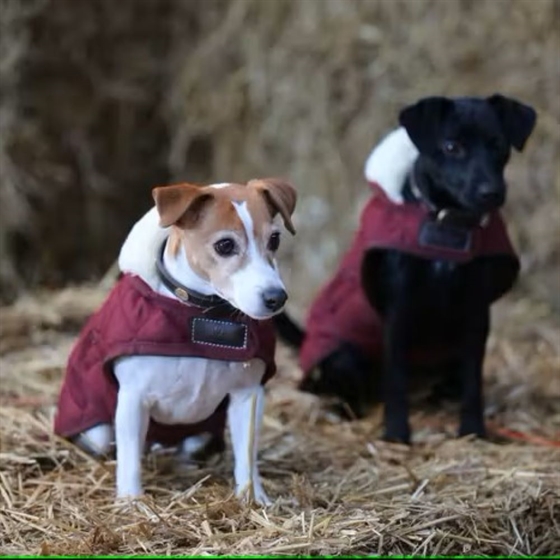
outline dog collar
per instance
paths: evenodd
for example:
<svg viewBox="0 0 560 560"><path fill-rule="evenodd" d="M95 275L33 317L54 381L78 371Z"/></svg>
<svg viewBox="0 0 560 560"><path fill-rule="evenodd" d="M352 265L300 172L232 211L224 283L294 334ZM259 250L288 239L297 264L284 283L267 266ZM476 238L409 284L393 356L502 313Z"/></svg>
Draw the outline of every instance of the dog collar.
<svg viewBox="0 0 560 560"><path fill-rule="evenodd" d="M488 213L481 216L476 215L467 211L459 210L452 208L438 208L425 198L417 185L415 173L412 169L409 175L410 179L410 187L413 195L420 201L425 204L434 215L436 222L448 224L465 228L471 228L478 225L484 227L488 224L489 218Z"/></svg>
<svg viewBox="0 0 560 560"><path fill-rule="evenodd" d="M183 285L172 277L164 266L163 258L166 242L165 240L160 247L156 261L156 267L158 275L163 284L180 300L185 303L189 303L199 307L208 308L225 305L232 307L230 303L222 297L215 295L204 295L189 288Z"/></svg>

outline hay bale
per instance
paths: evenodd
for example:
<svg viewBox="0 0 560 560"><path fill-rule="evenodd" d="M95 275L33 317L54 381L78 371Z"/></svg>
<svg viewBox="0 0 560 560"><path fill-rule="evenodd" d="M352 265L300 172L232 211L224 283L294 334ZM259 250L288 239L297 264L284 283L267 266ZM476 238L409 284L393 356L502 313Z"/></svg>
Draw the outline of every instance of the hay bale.
<svg viewBox="0 0 560 560"><path fill-rule="evenodd" d="M300 189L301 198L296 217L298 240L285 240L281 253L295 316L301 318L309 300L334 266L351 235L366 189L362 176L363 159L383 134L395 125L398 109L426 94L490 94L497 90L535 105L539 113L538 126L523 155L514 158L508 171L511 187L507 216L523 261L523 282L519 288L560 308L558 283L560 171L558 167L560 106L558 97L559 3L554 0L495 0L483 3L466 0L396 0L356 1L237 0L137 2L133 0L82 2L3 0L13 16L3 19L3 41L17 46L15 55L2 54L10 96L0 156L11 171L0 176L0 198L5 201L0 232L0 293L5 297L23 286L52 285L99 277L114 260L128 228L151 203L150 187L171 180L218 181L276 174L288 175Z"/></svg>
<svg viewBox="0 0 560 560"><path fill-rule="evenodd" d="M558 97L559 2L552 0L445 0L314 1L280 0L191 0L64 2L49 0L0 0L0 297L12 299L22 290L99 278L111 264L129 227L150 204L150 187L171 180L217 181L275 174L288 175L300 188L297 241L287 240L281 248L295 316L301 318L311 296L334 265L352 231L365 190L360 172L367 152L394 123L398 108L425 94L485 94L499 90L537 106L540 123L523 156L512 161L509 219L523 258L524 283L509 300L498 303L486 363L486 415L495 440L482 442L454 439L455 409L413 409L415 444L411 450L380 443L381 415L377 408L361 422L341 424L321 408L317 399L294 390L300 373L289 350L279 347L279 375L271 382L261 444L264 485L277 504L269 511L239 507L231 492L231 454L220 466L181 473L173 469L167 455L146 457L144 472L148 495L144 505L124 513L113 507L114 461L97 462L52 435L52 417L65 364L79 326L100 303L110 285L36 293L0 310L0 551L9 554L312 554L533 555L558 553L560 404L557 287L560 179L558 164L560 105Z"/></svg>
<svg viewBox="0 0 560 560"><path fill-rule="evenodd" d="M178 79L173 82L171 101L172 119L171 170L175 178L189 178L190 150L206 145L208 165L201 178L248 177L274 173L288 174L303 193L296 214L298 237L283 248L284 261L291 270L289 277L293 313L301 315L310 297L332 269L356 225L356 215L367 192L362 173L364 160L374 144L395 124L399 108L426 94L485 95L498 90L536 105L540 121L524 155L513 159L507 175L511 182L510 203L507 210L514 238L522 253L524 278L539 282L539 295L559 303L557 286L560 178L557 164L560 142L557 54L559 50L558 3L498 0L491 2L421 0L383 1L260 2L256 0L232 2L217 28L212 21L194 53L185 59Z"/></svg>
<svg viewBox="0 0 560 560"><path fill-rule="evenodd" d="M143 467L146 498L127 510L114 505L115 461L97 461L52 434L52 418L66 358L75 339L76 321L94 309L105 291L67 289L50 298L48 294L22 299L8 309L0 309L13 327L0 332L0 551L5 554L63 554L242 555L269 554L352 555L550 555L558 553L560 497L560 387L551 385L560 372L557 326L543 310L524 305L508 307L499 337L491 341L487 363L486 414L492 436L490 441L455 440L458 412L447 405L436 410L413 406L411 418L415 439L412 448L380 442L382 411L376 408L360 422L344 423L324 412L317 399L294 389L300 374L288 349L279 347L279 373L267 386L268 394L260 446L261 471L267 492L276 502L270 510L240 506L233 494L231 446L220 464L186 470L177 468L170 453L147 455ZM28 344L13 344L22 333Z"/></svg>
<svg viewBox="0 0 560 560"><path fill-rule="evenodd" d="M162 100L168 42L167 28L172 2L99 1L93 2L71 2L2 0L3 46L0 66L3 70L2 110L4 115L0 154L3 170L0 182L0 258L4 271L0 277L0 290L5 300L17 290L38 285L52 286L99 277L114 259L116 247L123 241L131 223L150 205L150 186L166 180L165 152L167 145L167 131L157 114Z"/></svg>

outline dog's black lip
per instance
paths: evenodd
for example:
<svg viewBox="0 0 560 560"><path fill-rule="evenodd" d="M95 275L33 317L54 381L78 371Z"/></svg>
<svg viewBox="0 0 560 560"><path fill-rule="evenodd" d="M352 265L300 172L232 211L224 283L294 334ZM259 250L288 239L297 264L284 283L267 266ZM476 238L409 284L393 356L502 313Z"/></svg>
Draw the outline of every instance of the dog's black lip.
<svg viewBox="0 0 560 560"><path fill-rule="evenodd" d="M505 201L503 201L498 204L486 204L488 205L480 204L472 205L469 207L467 207L463 210L471 214L474 216L479 216L481 217L486 214L498 211L504 206Z"/></svg>
<svg viewBox="0 0 560 560"><path fill-rule="evenodd" d="M436 216L442 212L449 211L461 217L460 221L463 225L469 223L473 226L482 222L484 216L498 210L504 205L505 201L501 201L499 205L482 205L479 203L472 204L469 200L460 200L453 196L450 192L446 190L448 197L446 204L437 204L418 189L422 198L418 198L410 189L412 196L416 203L423 203L428 205Z"/></svg>
<svg viewBox="0 0 560 560"><path fill-rule="evenodd" d="M480 216L481 217L486 214L497 211L505 205L505 197L500 200L496 203L491 202L486 204L473 198L473 200L463 196L461 200L453 196L449 192L449 198L455 202L455 204L448 204L440 209L449 209L463 212L467 214L470 214L475 217Z"/></svg>

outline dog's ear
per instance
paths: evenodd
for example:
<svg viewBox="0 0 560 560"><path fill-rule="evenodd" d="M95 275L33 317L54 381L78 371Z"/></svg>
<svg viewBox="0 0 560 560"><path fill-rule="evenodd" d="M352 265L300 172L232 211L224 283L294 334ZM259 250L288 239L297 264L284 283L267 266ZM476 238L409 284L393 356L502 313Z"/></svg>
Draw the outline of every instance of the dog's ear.
<svg viewBox="0 0 560 560"><path fill-rule="evenodd" d="M293 185L287 180L280 178L266 178L262 179L255 179L248 182L247 186L256 188L262 193L271 212L273 218L278 212L282 217L285 226L288 231L294 235L296 232L292 222L291 217L295 209L297 198L297 192Z"/></svg>
<svg viewBox="0 0 560 560"><path fill-rule="evenodd" d="M488 103L492 106L497 115L508 140L513 147L518 151L522 151L527 140L531 134L535 126L537 118L536 111L531 107L513 99L497 94L487 98Z"/></svg>
<svg viewBox="0 0 560 560"><path fill-rule="evenodd" d="M182 184L156 187L151 191L160 217L160 227L168 227L174 224L179 224L183 227L192 227L197 221L207 204L213 199L213 195L207 192L202 191L202 187L186 183Z"/></svg>
<svg viewBox="0 0 560 560"><path fill-rule="evenodd" d="M430 153L436 149L439 138L442 123L453 109L453 102L445 97L427 97L410 106L405 107L399 114L399 122L406 130L411 140L420 152L425 153Z"/></svg>

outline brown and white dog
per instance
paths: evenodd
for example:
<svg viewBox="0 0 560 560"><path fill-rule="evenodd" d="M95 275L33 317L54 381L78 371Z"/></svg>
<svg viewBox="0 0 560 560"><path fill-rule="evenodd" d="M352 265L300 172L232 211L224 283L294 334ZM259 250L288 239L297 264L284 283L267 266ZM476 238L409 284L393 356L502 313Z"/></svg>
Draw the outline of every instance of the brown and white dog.
<svg viewBox="0 0 560 560"><path fill-rule="evenodd" d="M55 419L55 432L92 453L107 454L116 442L116 482L118 498L141 496L141 462L146 443L177 443L188 456L203 447L214 435L222 439L227 417L233 446L236 494L266 506L271 502L263 489L256 463L259 430L264 408L264 382L275 373L274 353L275 337L271 317L283 309L287 296L275 259L281 231L274 218L280 215L287 230L295 234L291 219L297 201L294 186L281 179L258 179L245 185L228 183L199 186L183 184L154 188L155 205L132 229L121 250L118 264L123 274L101 308L90 318L70 356Z"/></svg>

